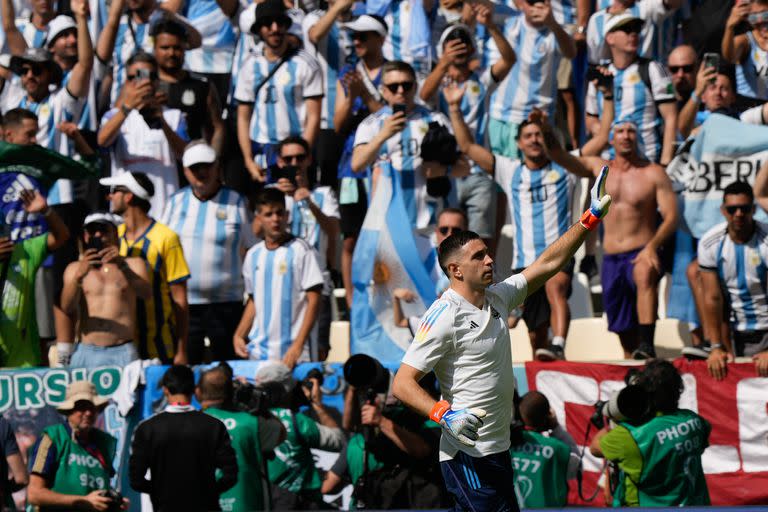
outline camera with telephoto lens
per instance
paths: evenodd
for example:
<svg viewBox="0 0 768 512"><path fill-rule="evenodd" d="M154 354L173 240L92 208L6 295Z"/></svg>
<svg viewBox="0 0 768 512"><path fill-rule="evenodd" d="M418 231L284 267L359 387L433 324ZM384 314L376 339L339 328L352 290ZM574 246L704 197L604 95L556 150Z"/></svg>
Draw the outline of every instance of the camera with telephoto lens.
<svg viewBox="0 0 768 512"><path fill-rule="evenodd" d="M276 382L265 383L258 386L245 382L233 380L233 389L232 404L235 409L257 416L270 416L269 409L279 406L283 401L285 395L285 391L282 385Z"/></svg>
<svg viewBox="0 0 768 512"><path fill-rule="evenodd" d="M627 422L634 425L639 425L648 420L648 415L651 408L651 399L647 389L639 381L640 372L636 369L630 369L625 377L626 387L612 394L608 401L599 401L595 403L595 410L590 420L598 429L603 429L606 417L615 422Z"/></svg>
<svg viewBox="0 0 768 512"><path fill-rule="evenodd" d="M108 498L109 502L107 512L116 512L122 510L123 501L123 497L120 492L113 489L109 489L101 491L100 496Z"/></svg>
<svg viewBox="0 0 768 512"><path fill-rule="evenodd" d="M351 385L360 390L364 391L369 403L373 403L375 399L376 394L387 393L390 382L390 374L388 370L382 366L379 361L365 354L357 354L350 357L345 363L343 369L345 380Z"/></svg>

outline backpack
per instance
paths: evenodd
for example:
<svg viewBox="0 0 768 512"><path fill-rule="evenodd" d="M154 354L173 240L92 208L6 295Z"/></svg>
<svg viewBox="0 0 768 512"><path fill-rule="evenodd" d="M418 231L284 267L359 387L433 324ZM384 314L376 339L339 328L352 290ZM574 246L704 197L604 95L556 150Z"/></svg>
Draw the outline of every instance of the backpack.
<svg viewBox="0 0 768 512"><path fill-rule="evenodd" d="M444 508L448 505L442 478L435 464L427 468L418 468L401 464L397 464L368 472L360 477L355 484L353 492L357 509L376 509L380 510L403 509L429 509Z"/></svg>

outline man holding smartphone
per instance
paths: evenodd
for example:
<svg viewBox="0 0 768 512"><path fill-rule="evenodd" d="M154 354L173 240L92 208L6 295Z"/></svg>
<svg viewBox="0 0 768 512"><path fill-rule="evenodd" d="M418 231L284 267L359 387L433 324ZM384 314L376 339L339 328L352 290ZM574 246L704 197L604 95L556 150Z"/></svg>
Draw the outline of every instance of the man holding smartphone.
<svg viewBox="0 0 768 512"><path fill-rule="evenodd" d="M431 197L427 191L427 179L444 175L450 171L447 167L433 161L424 161L421 156L421 145L432 121L450 129L450 124L443 113L431 111L414 103L416 91L416 73L410 65L401 61L389 61L382 66L382 79L381 94L388 105L369 116L359 125L355 138L351 167L353 172L359 173L381 160L389 160L395 170L399 172L406 207L412 226L424 233L429 232L436 222L436 215L442 208L442 198ZM457 171L462 167L460 174L465 174L470 170L467 160L460 160L452 168Z"/></svg>
<svg viewBox="0 0 768 512"><path fill-rule="evenodd" d="M147 263L140 258L132 257L123 258L119 253L117 226L122 223L121 217L108 213L94 213L85 218L83 229L81 258L66 267L61 302L61 308L79 324L82 337L71 358L70 367L96 367L110 365L124 366L139 357L133 341L135 324L137 298L146 299L151 297ZM58 342L57 349L60 363L66 360L71 350L71 344ZM81 297L85 300L86 308L80 308Z"/></svg>

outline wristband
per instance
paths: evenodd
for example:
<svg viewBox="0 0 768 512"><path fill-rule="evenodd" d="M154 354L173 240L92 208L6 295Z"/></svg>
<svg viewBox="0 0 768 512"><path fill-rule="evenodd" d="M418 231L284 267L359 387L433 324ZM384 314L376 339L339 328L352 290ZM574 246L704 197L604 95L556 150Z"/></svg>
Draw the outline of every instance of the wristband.
<svg viewBox="0 0 768 512"><path fill-rule="evenodd" d="M604 95L603 98L605 100L612 101L614 100L614 96L613 95L607 96L609 95Z"/></svg>
<svg viewBox="0 0 768 512"><path fill-rule="evenodd" d="M600 218L596 216L589 209L584 212L579 221L582 226L589 230L593 230L597 227L600 222Z"/></svg>
<svg viewBox="0 0 768 512"><path fill-rule="evenodd" d="M690 100L694 102L695 104L699 104L700 103L700 99L697 94L696 91L693 91L690 96Z"/></svg>
<svg viewBox="0 0 768 512"><path fill-rule="evenodd" d="M722 343L716 343L711 345L711 350L719 349L720 350L725 351L724 346Z"/></svg>
<svg viewBox="0 0 768 512"><path fill-rule="evenodd" d="M450 408L450 404L446 400L442 400L435 403L431 410L429 414L429 418L436 423L440 423L440 421L443 416Z"/></svg>

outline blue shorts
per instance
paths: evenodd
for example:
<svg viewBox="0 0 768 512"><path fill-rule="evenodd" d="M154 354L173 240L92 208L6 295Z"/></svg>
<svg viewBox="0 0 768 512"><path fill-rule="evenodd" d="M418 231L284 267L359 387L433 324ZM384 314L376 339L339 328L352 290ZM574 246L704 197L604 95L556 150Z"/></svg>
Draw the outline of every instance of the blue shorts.
<svg viewBox="0 0 768 512"><path fill-rule="evenodd" d="M604 309L607 315L609 332L620 333L632 330L638 326L637 310L636 305L637 291L633 275L634 264L631 262L642 249L638 249L617 254L605 254L603 258L601 278Z"/></svg>
<svg viewBox="0 0 768 512"><path fill-rule="evenodd" d="M124 367L132 361L139 359L138 353L134 342L127 342L120 345L108 347L104 347L80 342L76 346L71 358L70 367L77 367L92 368L108 366L115 366Z"/></svg>
<svg viewBox="0 0 768 512"><path fill-rule="evenodd" d="M519 507L516 499L513 472L510 453L507 451L479 458L475 458L459 451L454 458L440 463L442 473L448 492L453 496L455 503L453 510L458 511L481 512L494 512L519 511Z"/></svg>

